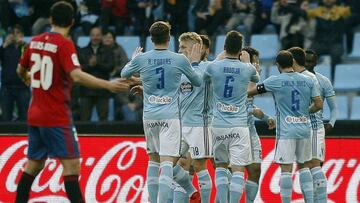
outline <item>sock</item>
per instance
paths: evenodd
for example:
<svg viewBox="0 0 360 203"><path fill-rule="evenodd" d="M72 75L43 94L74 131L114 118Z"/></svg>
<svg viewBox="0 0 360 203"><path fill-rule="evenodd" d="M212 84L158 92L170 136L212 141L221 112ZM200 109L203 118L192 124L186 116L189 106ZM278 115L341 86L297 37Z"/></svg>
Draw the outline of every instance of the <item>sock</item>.
<svg viewBox="0 0 360 203"><path fill-rule="evenodd" d="M171 191L171 186L173 179L173 163L170 161L163 161L165 162L161 162L160 167L159 185L158 194L158 202L161 203L167 202L169 195Z"/></svg>
<svg viewBox="0 0 360 203"><path fill-rule="evenodd" d="M83 198L82 193L80 189L79 182L78 180L79 176L77 175L66 175L68 176L64 176L64 183L66 192L70 202L75 203L80 203L85 202Z"/></svg>
<svg viewBox="0 0 360 203"><path fill-rule="evenodd" d="M178 186L180 187L182 187L177 184L179 183L177 183L173 180L172 179L171 189L169 194L167 203L173 203L174 199L174 191Z"/></svg>
<svg viewBox="0 0 360 203"><path fill-rule="evenodd" d="M289 203L291 202L292 188L292 180L291 173L289 172L283 172L281 173L280 182L280 191L282 202L283 203Z"/></svg>
<svg viewBox="0 0 360 203"><path fill-rule="evenodd" d="M300 186L306 203L311 203L314 201L313 196L314 192L313 187L313 182L311 173L309 169L310 168L303 168L299 170L299 174Z"/></svg>
<svg viewBox="0 0 360 203"><path fill-rule="evenodd" d="M227 168L226 171L227 171L227 175L229 183L229 188L230 186L230 184L232 177L233 174L232 173L231 168ZM230 200L230 189L228 192L228 200Z"/></svg>
<svg viewBox="0 0 360 203"><path fill-rule="evenodd" d="M199 186L200 190L201 200L203 203L207 203L210 201L210 197L212 186L212 184L210 176L207 170L206 169L197 173Z"/></svg>
<svg viewBox="0 0 360 203"><path fill-rule="evenodd" d="M227 175L227 169L221 167L217 167L215 173L216 173L215 182L217 190L216 196L220 203L227 203L228 201L229 183L229 181Z"/></svg>
<svg viewBox="0 0 360 203"><path fill-rule="evenodd" d="M240 200L243 192L244 186L244 174L245 173L236 171L237 172L234 172L231 180L230 187L230 203L239 203Z"/></svg>
<svg viewBox="0 0 360 203"><path fill-rule="evenodd" d="M150 203L156 203L157 201L157 197L159 185L159 163L151 161L148 162L147 175L147 183L148 191L149 195Z"/></svg>
<svg viewBox="0 0 360 203"><path fill-rule="evenodd" d="M17 189L16 199L15 202L18 203L28 202L31 186L35 178L35 177L25 172L24 171L20 179Z"/></svg>
<svg viewBox="0 0 360 203"><path fill-rule="evenodd" d="M246 185L245 183L246 197L246 203L253 203L256 197L258 191L258 187L259 187L258 183L254 182L250 180L247 180Z"/></svg>
<svg viewBox="0 0 360 203"><path fill-rule="evenodd" d="M188 172L183 169L180 165L176 165L173 170L174 175L174 179L187 193L190 197L196 191L195 187L193 185Z"/></svg>
<svg viewBox="0 0 360 203"><path fill-rule="evenodd" d="M186 191L178 184L177 183L173 193L173 203L185 203L189 202L189 197Z"/></svg>
<svg viewBox="0 0 360 203"><path fill-rule="evenodd" d="M322 203L326 203L327 201L327 181L325 175L319 166L311 169L311 173L313 178L314 199L315 202L315 195L316 197L316 202Z"/></svg>

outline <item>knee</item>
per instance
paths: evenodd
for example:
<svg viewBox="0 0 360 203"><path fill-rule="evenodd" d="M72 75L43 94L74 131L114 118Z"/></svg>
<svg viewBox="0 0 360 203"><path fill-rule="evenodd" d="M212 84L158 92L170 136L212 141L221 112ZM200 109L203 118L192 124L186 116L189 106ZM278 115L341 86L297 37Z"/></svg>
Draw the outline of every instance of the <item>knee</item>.
<svg viewBox="0 0 360 203"><path fill-rule="evenodd" d="M71 160L60 160L61 164L62 162L63 170L64 170L63 173L65 176L68 175L76 175L80 173L80 160L78 159L73 159Z"/></svg>

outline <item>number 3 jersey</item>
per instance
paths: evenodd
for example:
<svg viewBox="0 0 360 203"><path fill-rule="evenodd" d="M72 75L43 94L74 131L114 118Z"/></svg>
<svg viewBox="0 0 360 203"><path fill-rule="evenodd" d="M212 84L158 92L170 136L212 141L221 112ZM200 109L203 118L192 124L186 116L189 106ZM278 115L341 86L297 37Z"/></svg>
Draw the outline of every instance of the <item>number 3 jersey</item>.
<svg viewBox="0 0 360 203"><path fill-rule="evenodd" d="M123 69L121 73L121 77L129 77L139 71L143 87L143 100L144 106L143 110L144 112L143 116L144 120L179 119L179 91L182 73L191 81L194 86L201 86L201 78L196 74L187 58L183 54L179 54L166 50L151 50L140 55L131 60Z"/></svg>
<svg viewBox="0 0 360 203"><path fill-rule="evenodd" d="M30 71L31 79L32 97L28 113L28 124L32 126L43 126L47 127L56 126L67 126L72 124L71 103L71 88L72 80L69 73L76 68L80 67L75 47L72 41L57 33L47 32L33 38L21 58L20 65Z"/></svg>
<svg viewBox="0 0 360 203"><path fill-rule="evenodd" d="M318 84L313 78L300 73L289 72L291 73L282 73L277 76L271 76L263 82L266 91L272 92L275 100L276 116L276 135L278 139L295 139L308 138L310 134L309 108L314 97L320 96Z"/></svg>
<svg viewBox="0 0 360 203"><path fill-rule="evenodd" d="M253 65L249 63L243 63L236 59L227 59L215 61L207 66L204 76L205 80L211 79L213 94L212 93L213 100L213 114L212 127L218 128L247 127L247 113L245 104L247 97L247 88L250 81L257 82L259 78Z"/></svg>

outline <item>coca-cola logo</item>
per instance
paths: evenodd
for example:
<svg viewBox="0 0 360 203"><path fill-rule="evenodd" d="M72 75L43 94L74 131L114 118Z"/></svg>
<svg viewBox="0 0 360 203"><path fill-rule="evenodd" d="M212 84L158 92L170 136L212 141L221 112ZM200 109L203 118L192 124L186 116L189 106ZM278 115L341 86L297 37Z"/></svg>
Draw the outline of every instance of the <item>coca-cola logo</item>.
<svg viewBox="0 0 360 203"><path fill-rule="evenodd" d="M148 195L146 183L146 170L148 158L146 154L145 141L143 137L134 138L122 137L80 137L79 141L81 146L81 168L80 185L87 202L148 202ZM360 185L360 151L359 147L360 139L327 139L325 161L323 167L328 183L328 202L359 202ZM0 143L5 147L0 148L0 185L0 202L14 202L16 188L25 163L26 164L27 142L25 137L17 137L5 136L0 138ZM33 182L30 202L70 202L66 197L62 176L62 166L55 159L48 159L45 168ZM280 171L279 166L273 163L275 140L270 139L261 139L263 152L262 175L260 179L260 189L255 202L280 202L280 189L279 185ZM299 173L294 170L293 181L293 202L303 202L299 181ZM211 177L214 178L214 170L209 166ZM213 189L212 196L213 201L215 189ZM194 184L197 185L197 179Z"/></svg>

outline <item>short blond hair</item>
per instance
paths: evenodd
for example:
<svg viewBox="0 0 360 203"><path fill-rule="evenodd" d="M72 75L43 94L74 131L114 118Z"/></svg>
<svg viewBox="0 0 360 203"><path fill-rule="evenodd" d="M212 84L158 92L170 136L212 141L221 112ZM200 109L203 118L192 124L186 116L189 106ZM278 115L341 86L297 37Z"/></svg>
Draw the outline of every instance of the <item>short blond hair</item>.
<svg viewBox="0 0 360 203"><path fill-rule="evenodd" d="M182 34L181 34L179 38L179 42L184 41L191 41L195 43L193 44L198 43L202 44L202 40L200 36L200 35L195 32L186 32Z"/></svg>

